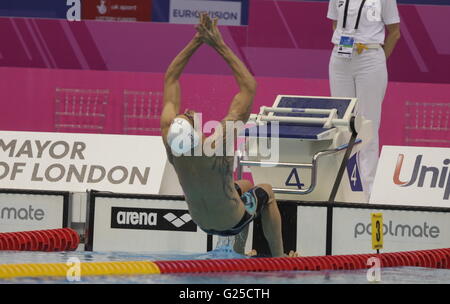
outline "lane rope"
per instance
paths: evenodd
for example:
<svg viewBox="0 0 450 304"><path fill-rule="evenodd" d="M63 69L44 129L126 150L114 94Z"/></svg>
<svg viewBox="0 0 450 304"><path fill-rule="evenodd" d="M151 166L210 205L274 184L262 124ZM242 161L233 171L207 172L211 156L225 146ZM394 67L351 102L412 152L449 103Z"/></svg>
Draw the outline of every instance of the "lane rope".
<svg viewBox="0 0 450 304"><path fill-rule="evenodd" d="M0 233L0 250L31 251L71 251L76 250L80 242L79 234L74 230L70 228L63 228L61 229L38 230L32 231L27 231L4 233Z"/></svg>
<svg viewBox="0 0 450 304"><path fill-rule="evenodd" d="M101 262L83 262L79 264L80 276L133 275L184 273L240 272L292 271L346 270L367 269L372 267L372 263L368 263L370 258L375 257L379 259L381 267L400 267L405 266L450 269L450 248L440 249L402 252L375 254L365 254L309 257L283 258L254 258L232 259L160 261L153 262L147 261ZM66 277L73 268L63 263L43 263L39 264L6 264L0 265L0 278L33 277Z"/></svg>
<svg viewBox="0 0 450 304"><path fill-rule="evenodd" d="M155 263L148 261L129 261L125 262L89 262L81 263L78 265L71 263L68 265L64 263L45 263L23 264L6 264L0 265L0 279L6 279L22 277L66 277L78 274L80 277L85 276L97 276L120 275L140 275L159 274L160 272L158 267Z"/></svg>

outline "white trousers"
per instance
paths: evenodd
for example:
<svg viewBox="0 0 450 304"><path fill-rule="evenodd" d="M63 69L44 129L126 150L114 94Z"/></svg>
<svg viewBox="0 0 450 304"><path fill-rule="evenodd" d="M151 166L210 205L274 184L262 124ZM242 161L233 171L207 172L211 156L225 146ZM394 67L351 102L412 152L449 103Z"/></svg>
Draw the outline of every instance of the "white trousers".
<svg viewBox="0 0 450 304"><path fill-rule="evenodd" d="M352 59L337 57L336 46L331 55L329 66L329 74L331 94L334 97L356 97L358 100L357 112L373 122L373 139L358 154L360 175L362 180L363 190L367 199L369 199L376 171L379 155L379 143L378 134L381 118L382 103L385 95L388 80L385 53L383 48L369 49L364 51L358 55L355 49Z"/></svg>

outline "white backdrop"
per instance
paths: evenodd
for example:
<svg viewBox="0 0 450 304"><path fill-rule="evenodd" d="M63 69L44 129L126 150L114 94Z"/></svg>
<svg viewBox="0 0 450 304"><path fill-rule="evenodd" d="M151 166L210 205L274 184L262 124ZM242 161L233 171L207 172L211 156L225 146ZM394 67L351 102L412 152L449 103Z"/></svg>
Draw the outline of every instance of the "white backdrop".
<svg viewBox="0 0 450 304"><path fill-rule="evenodd" d="M146 194L158 194L160 189L167 158L164 146L160 136L143 136L121 135L61 133L9 132L0 131L0 188L28 189L84 192L88 189L125 193Z"/></svg>

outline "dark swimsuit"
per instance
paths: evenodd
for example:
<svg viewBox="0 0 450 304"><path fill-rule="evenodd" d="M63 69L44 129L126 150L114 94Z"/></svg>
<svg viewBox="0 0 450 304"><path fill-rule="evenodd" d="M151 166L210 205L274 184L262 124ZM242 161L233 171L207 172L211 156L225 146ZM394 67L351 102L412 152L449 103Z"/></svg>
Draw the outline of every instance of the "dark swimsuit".
<svg viewBox="0 0 450 304"><path fill-rule="evenodd" d="M230 229L224 231L210 230L201 228L203 231L209 234L217 235L222 236L232 236L238 234L253 220L260 215L261 211L267 204L269 199L269 195L267 193L263 188L259 187L252 187L248 192L243 193L239 186L235 183L235 188L244 204L246 211L243 216L239 223Z"/></svg>

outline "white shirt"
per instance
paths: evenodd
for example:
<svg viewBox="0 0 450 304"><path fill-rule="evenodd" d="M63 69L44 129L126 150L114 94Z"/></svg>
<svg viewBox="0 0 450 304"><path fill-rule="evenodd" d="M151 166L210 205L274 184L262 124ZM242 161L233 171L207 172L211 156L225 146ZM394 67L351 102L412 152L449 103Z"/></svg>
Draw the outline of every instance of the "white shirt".
<svg viewBox="0 0 450 304"><path fill-rule="evenodd" d="M400 21L396 0L366 0L361 15L358 29L354 31L355 26L359 9L362 3L362 0L349 0L346 29L343 29L343 23L346 0L330 0L329 4L327 17L333 20L337 20L337 26L332 38L332 44L339 44L341 35L345 32L345 33L354 35L355 42L369 44L384 44L385 36L385 25L399 23Z"/></svg>

